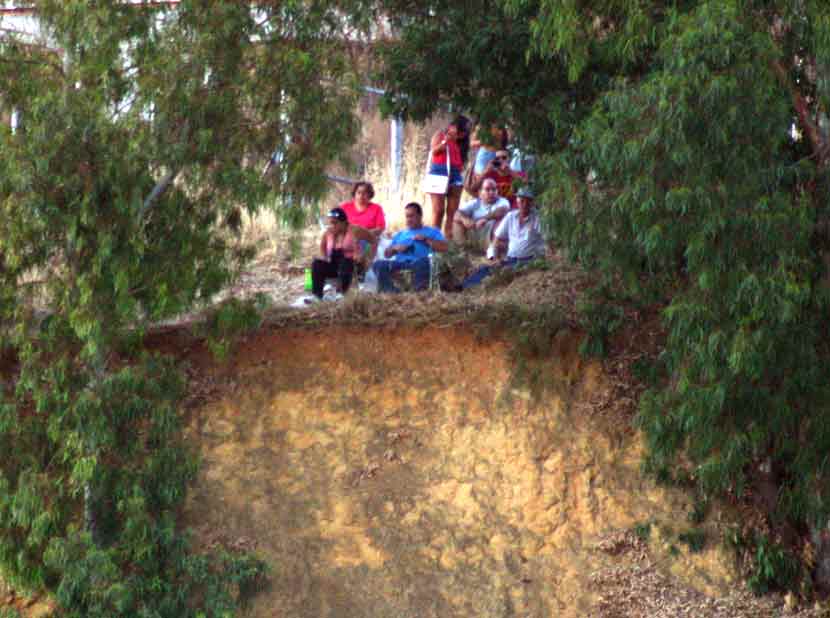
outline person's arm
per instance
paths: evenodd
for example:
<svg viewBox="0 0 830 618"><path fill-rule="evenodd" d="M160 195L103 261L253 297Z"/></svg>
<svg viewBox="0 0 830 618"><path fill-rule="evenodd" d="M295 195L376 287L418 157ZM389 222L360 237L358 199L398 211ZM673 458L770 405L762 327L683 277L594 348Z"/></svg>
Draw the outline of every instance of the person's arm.
<svg viewBox="0 0 830 618"><path fill-rule="evenodd" d="M438 131L432 136L431 143L431 154L436 155L440 154L447 146L447 141L445 136L442 131Z"/></svg>
<svg viewBox="0 0 830 618"><path fill-rule="evenodd" d="M496 227L493 235L497 242L501 245L503 242L506 247L509 237L509 225L508 225L510 217L505 215L501 220Z"/></svg>
<svg viewBox="0 0 830 618"><path fill-rule="evenodd" d="M459 223L468 229L475 225L475 221L471 217L460 212L456 211L454 218L454 222Z"/></svg>
<svg viewBox="0 0 830 618"><path fill-rule="evenodd" d="M480 174L473 172L470 187L467 188L469 192L474 195L478 195L480 191L484 180L487 173L487 169L486 167L484 173Z"/></svg>
<svg viewBox="0 0 830 618"><path fill-rule="evenodd" d="M447 250L449 246L449 244L446 240L442 239L432 238L428 238L427 243L434 252L443 252Z"/></svg>
<svg viewBox="0 0 830 618"><path fill-rule="evenodd" d="M362 259L363 252L361 243L356 237L352 236L353 258L354 262L360 262Z"/></svg>
<svg viewBox="0 0 830 618"><path fill-rule="evenodd" d="M473 179L469 188L474 195L478 195L484 180L489 177L494 178L496 174L499 174L493 164L496 159L491 159L486 165L482 173L480 174L473 173Z"/></svg>
<svg viewBox="0 0 830 618"><path fill-rule="evenodd" d="M405 252L409 249L410 245L408 244L401 243L400 233L394 236L390 245L385 250L383 255L387 258L392 258L397 254Z"/></svg>
<svg viewBox="0 0 830 618"><path fill-rule="evenodd" d="M449 245L439 231L436 236L419 233L412 238L416 241L422 242L435 252L442 252L447 250Z"/></svg>
<svg viewBox="0 0 830 618"><path fill-rule="evenodd" d="M474 212L476 211L476 206L478 206L478 200L469 200L460 205L455 212L455 214L464 216L468 219L472 217Z"/></svg>
<svg viewBox="0 0 830 618"><path fill-rule="evenodd" d="M328 232L324 232L321 237L320 244L320 255L324 260L328 260L327 248L327 244L326 240L327 238Z"/></svg>
<svg viewBox="0 0 830 618"><path fill-rule="evenodd" d="M376 226L373 230L376 238L382 234L386 227L385 214L382 206L378 205L378 210L376 220Z"/></svg>
<svg viewBox="0 0 830 618"><path fill-rule="evenodd" d="M487 216L491 221L501 221L508 212L510 212L510 202L508 202L506 206L500 206L497 208Z"/></svg>
<svg viewBox="0 0 830 618"><path fill-rule="evenodd" d="M388 247L385 251L385 257L390 258L397 254L406 253L412 246L408 244L393 244Z"/></svg>
<svg viewBox="0 0 830 618"><path fill-rule="evenodd" d="M372 231L365 228L354 224L350 224L350 229L354 238L358 240L363 240L369 242L373 242L374 238L371 232Z"/></svg>
<svg viewBox="0 0 830 618"><path fill-rule="evenodd" d="M501 197L499 205L488 215L488 219L495 221L501 221L506 214L510 211L510 206L509 201Z"/></svg>
<svg viewBox="0 0 830 618"><path fill-rule="evenodd" d="M449 244L442 235L440 231L434 231L435 236L430 236L426 238L427 245L435 252L443 252L447 250L449 246Z"/></svg>
<svg viewBox="0 0 830 618"><path fill-rule="evenodd" d="M482 142L480 136L480 127L476 126L470 130L471 139L470 140L470 149L476 148L481 146Z"/></svg>
<svg viewBox="0 0 830 618"><path fill-rule="evenodd" d="M495 221L496 222L500 221L509 210L509 205L506 207L498 207L494 209L476 222L476 227L481 228L491 221Z"/></svg>
<svg viewBox="0 0 830 618"><path fill-rule="evenodd" d="M496 227L496 231L493 233L493 237L496 242L496 248L499 253L506 253L510 245L510 214L506 214Z"/></svg>

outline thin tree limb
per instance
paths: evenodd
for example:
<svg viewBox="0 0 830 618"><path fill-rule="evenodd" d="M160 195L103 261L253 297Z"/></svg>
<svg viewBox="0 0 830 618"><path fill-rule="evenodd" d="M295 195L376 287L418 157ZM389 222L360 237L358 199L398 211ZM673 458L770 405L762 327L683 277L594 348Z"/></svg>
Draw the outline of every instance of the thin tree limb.
<svg viewBox="0 0 830 618"><path fill-rule="evenodd" d="M170 185L174 181L180 170L176 169L169 172L158 182L145 200L139 214L139 218L143 219L147 212L157 200L167 189Z"/></svg>
<svg viewBox="0 0 830 618"><path fill-rule="evenodd" d="M786 70L779 60L772 61L772 67L774 72L785 89L790 92L797 115L800 123L804 128L806 134L812 146L819 166L826 167L828 160L828 147L827 140L824 138L820 129L813 121L810 115L809 106L804 96L794 88Z"/></svg>

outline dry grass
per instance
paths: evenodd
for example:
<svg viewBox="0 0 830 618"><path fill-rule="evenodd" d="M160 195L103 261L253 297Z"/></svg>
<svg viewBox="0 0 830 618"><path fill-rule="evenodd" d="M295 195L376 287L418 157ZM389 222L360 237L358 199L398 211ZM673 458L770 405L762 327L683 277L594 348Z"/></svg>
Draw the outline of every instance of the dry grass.
<svg viewBox="0 0 830 618"><path fill-rule="evenodd" d="M461 324L475 324L487 313L496 315L505 307L521 307L532 310L555 306L560 309L566 322L577 330L579 318L576 307L577 301L590 282L583 272L561 260L553 258L554 265L550 270L525 272L504 286L488 285L462 293L429 292L382 295L349 293L343 303L321 303L299 311L286 306L275 307L268 312L265 322L271 328L318 326L323 324L356 325L370 324L378 327L417 326L429 325L449 328Z"/></svg>
<svg viewBox="0 0 830 618"><path fill-rule="evenodd" d="M307 257L314 253L314 248L319 239L320 226L317 222L317 212L308 213L306 224L296 229L286 222L280 219L278 205L266 205L253 216L247 213L243 215L242 236L242 241L247 244L253 244L258 248L258 258L279 256L292 262L299 260L305 261Z"/></svg>
<svg viewBox="0 0 830 618"><path fill-rule="evenodd" d="M392 230L404 228L404 204L414 201L424 204L425 197L420 188L425 169L431 131L426 126L419 126L409 132L405 141L400 182L397 192L394 187L391 163L386 157L371 157L366 163L367 177L373 182L376 192L375 201L384 207L388 228Z"/></svg>
<svg viewBox="0 0 830 618"><path fill-rule="evenodd" d="M405 132L401 177L397 190L394 185L389 150L388 138L385 142L377 140L377 136L366 136L362 142L355 145L355 158L360 160L358 167L365 170L361 178L372 182L376 193L374 201L382 205L386 214L387 227L391 232L404 228L404 205L412 200L424 204L425 196L419 187L424 174L429 141L434 128L430 125L417 125L409 124ZM314 253L320 230L317 220L320 214L349 197L351 186L332 181L326 199L309 211L307 223L299 229L294 229L280 219L278 205L266 205L253 217L246 214L243 218L243 241L257 245L261 255L289 256L292 260L305 259ZM343 176L343 171L332 168L332 174ZM378 117L366 118L374 125L378 124ZM377 143L373 148L368 142L370 137ZM359 175L353 172L350 176L357 181Z"/></svg>

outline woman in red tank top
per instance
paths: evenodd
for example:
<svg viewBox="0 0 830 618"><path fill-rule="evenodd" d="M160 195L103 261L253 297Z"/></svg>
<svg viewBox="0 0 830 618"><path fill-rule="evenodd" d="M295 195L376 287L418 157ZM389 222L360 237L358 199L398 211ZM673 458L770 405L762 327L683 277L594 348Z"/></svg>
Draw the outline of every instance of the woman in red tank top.
<svg viewBox="0 0 830 618"><path fill-rule="evenodd" d="M470 139L470 120L459 114L445 130L438 131L432 136L430 148L430 166L429 173L434 174L447 175L447 157L449 157L450 168L449 173L449 186L446 194L429 194L432 207L432 226L440 230L443 228L444 236L448 239L452 239L452 224L455 213L459 205L463 186L463 169L469 149Z"/></svg>

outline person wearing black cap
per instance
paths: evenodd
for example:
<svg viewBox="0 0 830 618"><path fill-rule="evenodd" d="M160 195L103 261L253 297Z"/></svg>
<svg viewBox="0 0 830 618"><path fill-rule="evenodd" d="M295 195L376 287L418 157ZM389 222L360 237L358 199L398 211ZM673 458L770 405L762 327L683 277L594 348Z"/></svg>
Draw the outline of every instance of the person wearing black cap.
<svg viewBox="0 0 830 618"><path fill-rule="evenodd" d="M338 277L338 291L345 294L350 286L353 276L355 261L360 258L360 246L351 231L346 213L342 208L337 207L330 210L328 214L328 226L320 241L320 258L315 258L312 263L312 292L318 299L322 299L325 279Z"/></svg>

